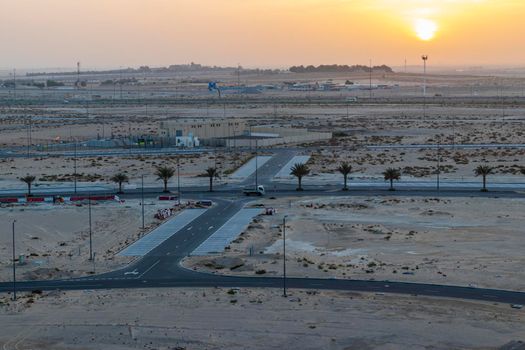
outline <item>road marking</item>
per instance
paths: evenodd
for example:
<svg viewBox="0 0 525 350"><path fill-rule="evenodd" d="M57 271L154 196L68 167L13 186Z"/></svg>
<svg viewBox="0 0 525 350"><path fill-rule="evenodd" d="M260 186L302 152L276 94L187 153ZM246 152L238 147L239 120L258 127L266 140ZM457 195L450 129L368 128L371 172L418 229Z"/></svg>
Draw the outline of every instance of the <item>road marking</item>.
<svg viewBox="0 0 525 350"><path fill-rule="evenodd" d="M187 230L188 231L190 231L193 227L194 226L190 226Z"/></svg>
<svg viewBox="0 0 525 350"><path fill-rule="evenodd" d="M483 294L482 296L489 298L496 299L499 297L492 295Z"/></svg>
<svg viewBox="0 0 525 350"><path fill-rule="evenodd" d="M209 226L208 230L210 230L215 226Z"/></svg>
<svg viewBox="0 0 525 350"><path fill-rule="evenodd" d="M135 270L123 273L125 274L123 275L135 275L139 274L136 269Z"/></svg>
<svg viewBox="0 0 525 350"><path fill-rule="evenodd" d="M160 260L157 260L154 264L150 266L147 270L138 277L138 279L142 278L142 276L143 276L158 264L160 263Z"/></svg>

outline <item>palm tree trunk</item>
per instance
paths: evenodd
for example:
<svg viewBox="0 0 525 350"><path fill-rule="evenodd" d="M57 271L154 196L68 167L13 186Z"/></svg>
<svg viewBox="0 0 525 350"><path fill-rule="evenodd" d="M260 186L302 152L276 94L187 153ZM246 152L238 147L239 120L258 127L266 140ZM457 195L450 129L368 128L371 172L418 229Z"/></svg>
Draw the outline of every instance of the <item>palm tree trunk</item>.
<svg viewBox="0 0 525 350"><path fill-rule="evenodd" d="M392 190L394 190L393 183L393 179L390 179L390 190L394 191Z"/></svg>
<svg viewBox="0 0 525 350"><path fill-rule="evenodd" d="M28 183L28 196L31 196L31 183Z"/></svg>
<svg viewBox="0 0 525 350"><path fill-rule="evenodd" d="M301 191L302 189L302 177L298 177L298 190Z"/></svg>
<svg viewBox="0 0 525 350"><path fill-rule="evenodd" d="M168 179L164 179L164 192L167 193L168 191L167 187Z"/></svg>
<svg viewBox="0 0 525 350"><path fill-rule="evenodd" d="M119 182L119 193L122 193L122 182Z"/></svg>
<svg viewBox="0 0 525 350"><path fill-rule="evenodd" d="M486 191L486 177L487 176L483 175L483 191Z"/></svg>
<svg viewBox="0 0 525 350"><path fill-rule="evenodd" d="M212 192L213 190L213 178L211 175L209 178L209 191Z"/></svg>
<svg viewBox="0 0 525 350"><path fill-rule="evenodd" d="M347 183L347 175L344 175L344 186L343 190L348 190Z"/></svg>

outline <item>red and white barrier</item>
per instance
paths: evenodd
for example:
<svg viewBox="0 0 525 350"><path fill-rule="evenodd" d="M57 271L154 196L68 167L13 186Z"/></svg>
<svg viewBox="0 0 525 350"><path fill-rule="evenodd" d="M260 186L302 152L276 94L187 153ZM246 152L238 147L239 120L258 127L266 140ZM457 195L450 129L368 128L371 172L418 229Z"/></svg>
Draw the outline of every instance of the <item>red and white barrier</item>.
<svg viewBox="0 0 525 350"><path fill-rule="evenodd" d="M178 196L174 196L162 195L164 196L159 196L158 200L159 199L161 201L173 201L178 200Z"/></svg>
<svg viewBox="0 0 525 350"><path fill-rule="evenodd" d="M53 203L58 202L62 203L67 202L78 202L91 199L93 201L114 201L112 200L120 201L119 197L115 195L99 195L95 196L85 196L63 197L59 196L53 197L54 196L44 197L26 197L18 198L16 197L0 198L0 203L12 204L39 203Z"/></svg>

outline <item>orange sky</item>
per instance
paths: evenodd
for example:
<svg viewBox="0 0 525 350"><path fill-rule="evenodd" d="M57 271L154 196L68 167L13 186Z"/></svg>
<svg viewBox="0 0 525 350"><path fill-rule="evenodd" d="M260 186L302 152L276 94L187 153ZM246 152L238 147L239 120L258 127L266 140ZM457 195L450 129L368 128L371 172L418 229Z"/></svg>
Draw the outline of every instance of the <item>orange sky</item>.
<svg viewBox="0 0 525 350"><path fill-rule="evenodd" d="M79 59L85 67L112 67L197 62L205 64L274 67L286 67L293 64L319 64L326 63L367 64L370 57L377 64L402 65L406 56L409 64L420 64L420 55L425 52L430 56L429 65L525 65L525 0L0 0L1 8L0 16L1 68L60 67L74 67ZM416 22L430 36L433 25L436 29L434 38L425 42L416 36Z"/></svg>

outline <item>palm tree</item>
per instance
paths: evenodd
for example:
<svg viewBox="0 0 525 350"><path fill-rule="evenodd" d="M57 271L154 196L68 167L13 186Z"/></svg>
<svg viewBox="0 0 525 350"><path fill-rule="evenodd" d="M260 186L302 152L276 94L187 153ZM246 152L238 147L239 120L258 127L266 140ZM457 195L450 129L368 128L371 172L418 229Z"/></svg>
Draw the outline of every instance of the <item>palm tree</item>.
<svg viewBox="0 0 525 350"><path fill-rule="evenodd" d="M399 170L395 168L388 168L383 172L384 180L386 181L390 181L390 191L394 191L393 182L395 180L400 180L401 176L401 174Z"/></svg>
<svg viewBox="0 0 525 350"><path fill-rule="evenodd" d="M475 170L474 168L474 172L476 176L482 176L483 178L483 187L481 190L481 191L486 192L488 191L486 187L486 177L491 174L494 168L491 167L487 165L479 165Z"/></svg>
<svg viewBox="0 0 525 350"><path fill-rule="evenodd" d="M21 181L27 184L28 188L28 192L27 196L31 196L31 187L33 182L35 181L36 177L31 175L27 175L27 176L20 178Z"/></svg>
<svg viewBox="0 0 525 350"><path fill-rule="evenodd" d="M303 190L302 185L302 178L310 173L310 169L309 168L306 164L302 163L296 163L291 169L290 175L297 177L298 181L298 186L297 191L301 191Z"/></svg>
<svg viewBox="0 0 525 350"><path fill-rule="evenodd" d="M118 183L119 187L118 194L123 194L122 188L122 184L129 181L129 177L126 174L122 173L118 173L116 174L110 178L111 181L115 183Z"/></svg>
<svg viewBox="0 0 525 350"><path fill-rule="evenodd" d="M347 162L342 162L338 168L337 170L344 176L344 184L343 191L347 191L348 190L347 181L348 176L352 171L352 166Z"/></svg>
<svg viewBox="0 0 525 350"><path fill-rule="evenodd" d="M167 187L168 181L171 177L173 177L175 173L175 169L168 167L164 166L162 167L158 167L156 170L155 174L158 178L156 179L161 180L163 180L164 184L164 188L163 192L168 193L169 191Z"/></svg>
<svg viewBox="0 0 525 350"><path fill-rule="evenodd" d="M209 178L209 191L212 192L213 190L213 179L215 178L219 178L219 172L217 168L213 167L208 167L210 168L206 169L206 174Z"/></svg>

